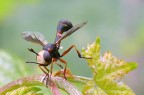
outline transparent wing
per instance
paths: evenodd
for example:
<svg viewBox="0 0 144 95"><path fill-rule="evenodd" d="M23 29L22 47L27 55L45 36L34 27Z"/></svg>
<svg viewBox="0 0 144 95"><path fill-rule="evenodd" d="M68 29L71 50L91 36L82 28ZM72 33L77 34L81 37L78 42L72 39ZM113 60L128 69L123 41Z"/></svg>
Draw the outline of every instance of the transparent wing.
<svg viewBox="0 0 144 95"><path fill-rule="evenodd" d="M48 43L45 39L44 35L38 32L22 32L22 36L25 40L35 43L39 44L43 46L47 44Z"/></svg>
<svg viewBox="0 0 144 95"><path fill-rule="evenodd" d="M83 22L74 26L66 32L66 34L61 37L55 44L58 44L60 41L69 36L77 30L84 26L87 22Z"/></svg>

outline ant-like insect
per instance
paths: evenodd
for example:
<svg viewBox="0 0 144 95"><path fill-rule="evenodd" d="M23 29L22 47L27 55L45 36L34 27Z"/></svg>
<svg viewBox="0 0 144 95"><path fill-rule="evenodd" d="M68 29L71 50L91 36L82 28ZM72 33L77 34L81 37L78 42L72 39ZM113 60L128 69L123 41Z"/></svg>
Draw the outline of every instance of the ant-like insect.
<svg viewBox="0 0 144 95"><path fill-rule="evenodd" d="M66 75L67 62L63 59L61 58L64 56L73 48L75 49L77 53L79 58L92 59L90 58L82 57L80 53L75 46L75 45L70 46L69 48L60 55L59 51L58 51L60 48L60 44L63 39L69 36L77 30L84 26L87 22L84 22L80 24L78 24L74 26L73 26L71 22L67 20L62 20L60 21L59 22L57 27L57 31L55 41L54 43L49 43L46 41L44 36L42 36L44 35L40 33L24 32L23 31L22 36L25 40L35 43L40 44L43 48L39 53L35 52L31 47L31 49L27 49L31 52L35 53L36 55L37 62L25 62L28 63L33 63L38 64L41 70L47 75L48 75L49 71L46 67L51 64L51 75L52 73L53 63L54 63L58 64L63 70L63 68L60 64L56 63L57 61L58 60L63 63L65 64L64 73L63 71L64 77L66 80L66 76L65 73ZM66 32L65 35L61 35L65 32ZM43 67L45 68L42 68Z"/></svg>

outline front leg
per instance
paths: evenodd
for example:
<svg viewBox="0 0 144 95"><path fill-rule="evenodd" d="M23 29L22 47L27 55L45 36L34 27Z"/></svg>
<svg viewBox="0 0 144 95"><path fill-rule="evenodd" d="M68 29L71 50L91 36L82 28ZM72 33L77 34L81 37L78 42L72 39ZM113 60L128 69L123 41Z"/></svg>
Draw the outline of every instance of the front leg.
<svg viewBox="0 0 144 95"><path fill-rule="evenodd" d="M37 62L29 62L29 61L25 63L34 63L34 64L39 64L39 67L45 74L48 74L49 73L49 70L46 68L46 66L49 66L46 64L37 63ZM43 68L41 68L41 66L45 68L45 70ZM45 71L45 70L47 70ZM47 71L47 72L46 71Z"/></svg>
<svg viewBox="0 0 144 95"><path fill-rule="evenodd" d="M31 48L32 49L28 48L29 51L35 53L38 57L38 53L36 52Z"/></svg>

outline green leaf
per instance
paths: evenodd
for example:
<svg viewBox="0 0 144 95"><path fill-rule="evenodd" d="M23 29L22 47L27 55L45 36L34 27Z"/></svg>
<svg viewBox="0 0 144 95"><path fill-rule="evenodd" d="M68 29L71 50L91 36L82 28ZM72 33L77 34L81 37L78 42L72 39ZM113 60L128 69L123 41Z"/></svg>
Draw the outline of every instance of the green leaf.
<svg viewBox="0 0 144 95"><path fill-rule="evenodd" d="M13 90L6 93L4 94L9 95L44 95L40 93L36 93L41 90L40 88L36 87L28 86L30 87L26 86L22 86L18 88Z"/></svg>
<svg viewBox="0 0 144 95"><path fill-rule="evenodd" d="M84 50L83 48L83 52L82 52L85 57L90 57L93 59L87 59L88 64L92 71L93 75L93 80L89 81L85 86L83 90L83 94L86 95L134 95L134 93L127 85L122 82L122 80L125 76L128 73L137 67L137 64L134 62L126 62L122 60L120 60L115 57L109 52L104 53L104 54L102 57L100 54L100 38L98 38L95 40L97 41L92 44L87 46L87 50Z"/></svg>

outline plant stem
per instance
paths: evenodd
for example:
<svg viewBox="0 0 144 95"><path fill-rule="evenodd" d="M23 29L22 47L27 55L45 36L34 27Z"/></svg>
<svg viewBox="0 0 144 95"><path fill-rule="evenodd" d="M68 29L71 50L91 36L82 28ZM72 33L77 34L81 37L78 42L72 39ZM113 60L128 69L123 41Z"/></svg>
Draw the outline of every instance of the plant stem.
<svg viewBox="0 0 144 95"><path fill-rule="evenodd" d="M88 81L92 79L84 77L78 76L68 77L68 80L66 80L62 77L54 76L56 77L51 76L51 78L46 78L46 75L44 74L40 74L42 75L36 75L23 78L13 81L6 85L0 88L0 95L4 95L8 92L16 89L22 86L47 86L50 90L53 95L60 95L59 89L57 88L59 88L65 91L70 95L82 95L80 91L78 91L78 89L68 81L74 82L72 81L74 81L78 83L82 83L84 84Z"/></svg>

